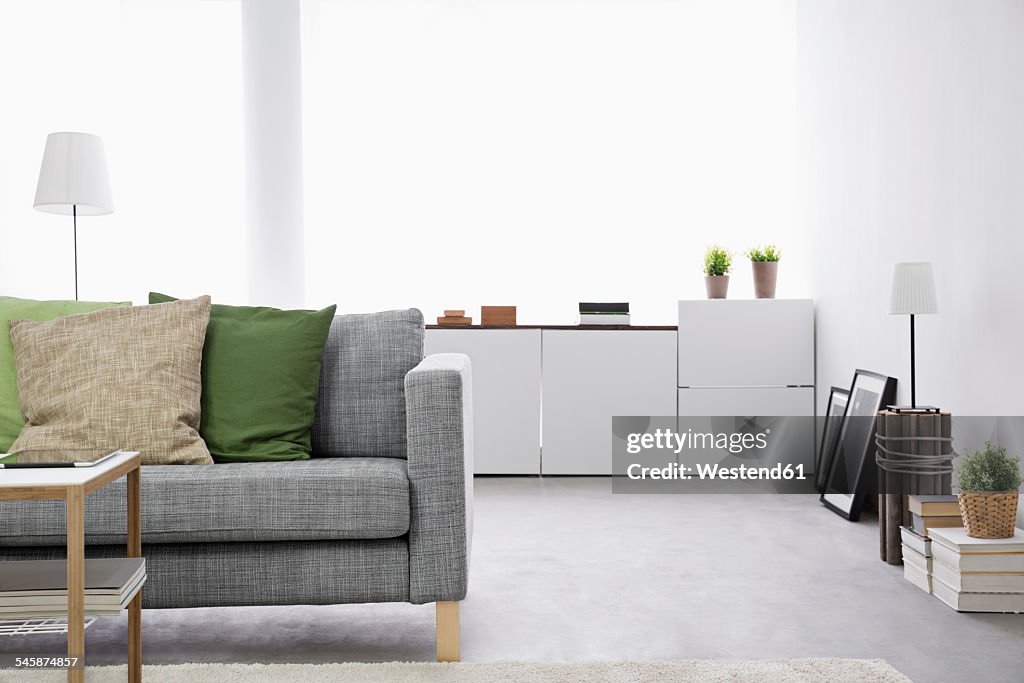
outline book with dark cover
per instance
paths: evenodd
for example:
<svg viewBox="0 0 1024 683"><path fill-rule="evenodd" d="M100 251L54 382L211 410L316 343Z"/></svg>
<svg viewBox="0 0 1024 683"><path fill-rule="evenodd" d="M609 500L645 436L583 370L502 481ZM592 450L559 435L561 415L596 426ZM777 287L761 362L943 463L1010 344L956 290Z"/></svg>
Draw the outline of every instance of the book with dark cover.
<svg viewBox="0 0 1024 683"><path fill-rule="evenodd" d="M0 593L8 596L21 592L46 591L67 591L67 563L63 560L35 560L33 561L18 561L0 562ZM120 594L131 580L144 570L145 558L117 558L115 559L87 559L85 563L85 592Z"/></svg>
<svg viewBox="0 0 1024 683"><path fill-rule="evenodd" d="M579 313L586 313L611 314L617 313L624 314L629 314L629 303L603 303L579 302Z"/></svg>

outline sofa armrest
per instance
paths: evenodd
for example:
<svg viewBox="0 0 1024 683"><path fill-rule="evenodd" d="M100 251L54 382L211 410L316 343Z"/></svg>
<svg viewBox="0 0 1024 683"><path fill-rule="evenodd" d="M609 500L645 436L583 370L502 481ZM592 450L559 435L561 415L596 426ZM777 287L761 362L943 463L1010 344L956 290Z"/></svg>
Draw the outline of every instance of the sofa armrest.
<svg viewBox="0 0 1024 683"><path fill-rule="evenodd" d="M439 601L458 601L465 597L468 581L468 571L472 532L473 436L470 359L463 354L448 353L429 356L405 376L408 468L411 510L409 537L410 572L410 602L417 604Z"/></svg>

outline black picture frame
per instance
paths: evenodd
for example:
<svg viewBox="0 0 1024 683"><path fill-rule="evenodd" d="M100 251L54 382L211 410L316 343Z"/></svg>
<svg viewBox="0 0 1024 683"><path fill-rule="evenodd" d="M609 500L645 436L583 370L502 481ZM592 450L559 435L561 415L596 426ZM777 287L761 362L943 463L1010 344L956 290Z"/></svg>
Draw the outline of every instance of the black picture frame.
<svg viewBox="0 0 1024 683"><path fill-rule="evenodd" d="M815 462L815 489L820 493L824 493L829 472L850 393L848 389L832 385L821 430L821 439Z"/></svg>
<svg viewBox="0 0 1024 683"><path fill-rule="evenodd" d="M874 447L875 419L879 410L895 401L896 379L874 372L856 369L849 393L849 397L826 480L825 490L821 494L820 500L830 510L850 521L857 521L862 510L865 496L875 478Z"/></svg>

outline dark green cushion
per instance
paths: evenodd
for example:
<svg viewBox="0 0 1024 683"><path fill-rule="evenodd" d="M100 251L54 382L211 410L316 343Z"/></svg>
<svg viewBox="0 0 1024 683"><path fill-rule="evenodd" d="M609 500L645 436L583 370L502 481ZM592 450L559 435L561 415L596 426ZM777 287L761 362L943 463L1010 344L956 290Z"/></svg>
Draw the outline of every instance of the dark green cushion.
<svg viewBox="0 0 1024 683"><path fill-rule="evenodd" d="M314 420L322 357L335 310L335 305L316 312L213 304L206 336L202 365L202 388L200 433L215 460L221 462L246 462L308 459L311 451L311 431ZM149 293L150 304L176 300L168 295Z"/></svg>
<svg viewBox="0 0 1024 683"><path fill-rule="evenodd" d="M132 302L96 302L57 300L43 301L0 296L0 370L0 452L7 452L25 424L20 409L17 389L15 360L8 324L11 319L29 320L43 322L70 315L89 313L106 308L118 306L130 306Z"/></svg>

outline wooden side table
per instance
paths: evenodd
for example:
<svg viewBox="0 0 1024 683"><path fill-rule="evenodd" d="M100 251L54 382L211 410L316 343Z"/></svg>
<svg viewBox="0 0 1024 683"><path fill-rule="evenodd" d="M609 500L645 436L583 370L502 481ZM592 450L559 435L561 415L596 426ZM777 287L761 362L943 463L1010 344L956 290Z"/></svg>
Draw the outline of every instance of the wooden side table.
<svg viewBox="0 0 1024 683"><path fill-rule="evenodd" d="M85 569L84 546L85 518L84 511L85 497L106 485L124 476L127 480L127 557L141 557L140 457L138 452L124 452L92 467L7 469L0 472L0 500L64 500L66 505L67 527L67 657L77 659L77 664L68 669L68 683L84 683L85 653ZM130 683L139 683L141 679L141 590L129 603L128 673Z"/></svg>

